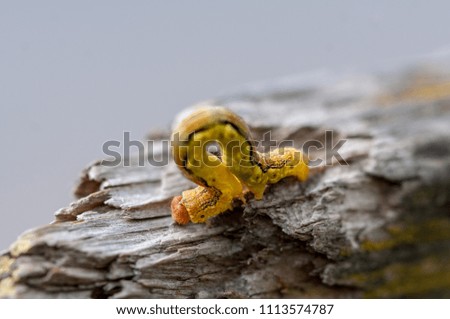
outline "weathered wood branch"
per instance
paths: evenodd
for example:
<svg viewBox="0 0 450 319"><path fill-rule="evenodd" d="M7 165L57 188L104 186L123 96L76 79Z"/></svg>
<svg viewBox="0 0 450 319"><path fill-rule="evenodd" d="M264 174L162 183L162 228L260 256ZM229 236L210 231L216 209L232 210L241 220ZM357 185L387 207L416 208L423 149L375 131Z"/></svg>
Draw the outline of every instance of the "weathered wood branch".
<svg viewBox="0 0 450 319"><path fill-rule="evenodd" d="M246 119L259 139L269 129L276 140L292 140L297 148L310 139L325 142L327 131L333 131L334 145L341 139L347 140L338 152L348 164L328 166L303 183L288 179L268 188L263 201L249 200L248 204L213 219L207 224L176 225L171 221L169 204L172 197L192 186L169 160L169 166L139 165L134 157L131 166L105 167L98 161L85 170L75 192L80 199L56 213L55 223L27 231L0 258L0 296L5 297L72 297L76 298L217 297L450 297L450 76L448 72L419 68L411 71L381 76L350 77L326 84L307 82L278 83L214 101L232 109ZM162 151L162 138L158 137L152 153L164 158L168 155ZM312 157L327 158L324 149L316 149Z"/></svg>

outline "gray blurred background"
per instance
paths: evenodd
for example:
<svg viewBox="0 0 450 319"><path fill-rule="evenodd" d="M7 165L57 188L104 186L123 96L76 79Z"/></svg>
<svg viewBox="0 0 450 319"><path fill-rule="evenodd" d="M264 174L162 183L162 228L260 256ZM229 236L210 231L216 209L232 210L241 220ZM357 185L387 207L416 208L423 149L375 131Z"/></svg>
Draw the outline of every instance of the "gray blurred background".
<svg viewBox="0 0 450 319"><path fill-rule="evenodd" d="M170 1L0 1L0 130L1 135L0 180L1 217L0 222L0 250L6 248L23 230L50 222L54 211L73 200L72 188L80 172L89 162L102 157L102 144L109 139L122 139L122 131L131 131L131 139L141 139L151 128L168 127L177 112L193 103L231 91L247 83L321 70L330 70L337 73L352 71L366 72L399 66L432 52L445 51L450 40L450 5L445 1L302 1Z"/></svg>

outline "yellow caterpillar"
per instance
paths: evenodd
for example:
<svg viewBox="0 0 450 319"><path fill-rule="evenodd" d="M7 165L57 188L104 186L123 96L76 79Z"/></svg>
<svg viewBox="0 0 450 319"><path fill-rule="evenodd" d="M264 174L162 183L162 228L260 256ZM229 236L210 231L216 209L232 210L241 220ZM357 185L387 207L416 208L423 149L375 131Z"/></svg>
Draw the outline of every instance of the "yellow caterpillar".
<svg viewBox="0 0 450 319"><path fill-rule="evenodd" d="M303 181L307 179L308 173L307 159L300 151L294 148L277 149L269 153L258 153L250 134L249 128L241 118L226 108L214 106L200 108L181 121L172 134L172 154L175 162L187 178L200 186L183 192L181 196L174 197L171 204L172 214L173 219L179 224L187 224L190 220L194 223L203 223L209 218L232 208L233 199L240 199L244 202L244 192L251 191L257 200L262 198L266 185L276 183L283 178L289 176L295 176L298 180ZM220 149L220 155L211 153L208 148L214 142Z"/></svg>

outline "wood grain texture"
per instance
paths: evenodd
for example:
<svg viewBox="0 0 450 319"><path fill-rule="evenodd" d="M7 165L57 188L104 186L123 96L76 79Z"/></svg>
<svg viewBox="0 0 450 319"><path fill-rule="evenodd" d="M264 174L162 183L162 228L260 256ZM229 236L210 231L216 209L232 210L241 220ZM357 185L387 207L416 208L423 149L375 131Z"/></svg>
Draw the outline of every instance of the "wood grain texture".
<svg viewBox="0 0 450 319"><path fill-rule="evenodd" d="M136 158L132 158L130 167L104 167L99 160L85 169L75 191L78 200L57 212L54 223L26 231L0 258L0 296L16 298L194 298L221 297L229 298L380 297L450 297L450 73L438 68L418 68L382 75L352 76L335 79L283 81L251 88L214 101L233 110L249 123L257 140L270 129L273 138L291 140L297 148L310 139L325 141L326 131L333 131L335 140L346 139L339 152L349 165L332 165L303 183L288 178L268 188L262 201L250 199L247 205L214 218L207 224L174 225L170 217L170 200L192 186L180 173L173 163L163 167L148 165L140 167ZM169 137L170 132L159 132L157 140ZM155 147L155 156L169 156ZM316 150L313 156L324 156L323 150Z"/></svg>

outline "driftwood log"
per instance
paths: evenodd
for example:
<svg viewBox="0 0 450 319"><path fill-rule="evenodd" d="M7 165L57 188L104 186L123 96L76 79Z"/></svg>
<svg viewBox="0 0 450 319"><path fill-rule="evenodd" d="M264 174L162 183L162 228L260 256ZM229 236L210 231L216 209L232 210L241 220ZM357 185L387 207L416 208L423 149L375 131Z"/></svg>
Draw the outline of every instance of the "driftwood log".
<svg viewBox="0 0 450 319"><path fill-rule="evenodd" d="M283 81L246 89L241 93L218 99L211 103L227 106L242 116L252 127L255 139L262 139L265 132L270 131L274 140L291 140L296 147L302 147L305 141L314 140L325 143L327 131L333 131L334 145L340 140L347 140L339 150L340 158L333 158L322 149L315 149L311 157L326 159L333 164L315 172L307 182L301 183L289 178L267 188L263 201L253 200L211 220L206 224L175 225L171 219L169 205L173 196L192 186L180 173L171 160L167 166L145 164L139 167L137 158L132 157L130 166L107 167L100 161L86 168L75 190L78 200L57 212L54 223L25 232L0 258L0 296L16 298L210 298L399 297L450 297L450 73L434 68L420 66L404 71L381 75L345 77L326 81L316 79ZM152 135L156 141L151 151L156 158L167 159L161 140L168 139L170 131Z"/></svg>

